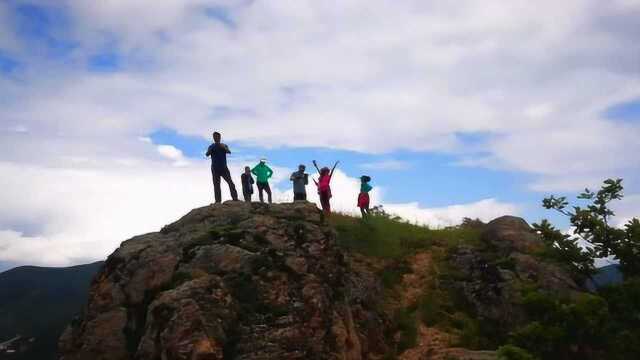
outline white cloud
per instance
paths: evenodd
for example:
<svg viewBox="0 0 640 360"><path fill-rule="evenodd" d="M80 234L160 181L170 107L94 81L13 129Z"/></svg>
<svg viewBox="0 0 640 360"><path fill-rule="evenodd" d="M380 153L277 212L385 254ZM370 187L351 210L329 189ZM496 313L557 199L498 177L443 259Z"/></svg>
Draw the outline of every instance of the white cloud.
<svg viewBox="0 0 640 360"><path fill-rule="evenodd" d="M29 131L29 130L26 126L22 125L16 125L8 128L8 131L16 133L28 133Z"/></svg>
<svg viewBox="0 0 640 360"><path fill-rule="evenodd" d="M384 160L376 162L366 163L360 165L361 169L374 170L407 170L411 168L411 163L406 161L390 159L391 160Z"/></svg>
<svg viewBox="0 0 640 360"><path fill-rule="evenodd" d="M189 163L184 156L181 150L177 149L174 145L157 145L157 150L159 154L168 159L173 160L173 166L185 166L189 164Z"/></svg>
<svg viewBox="0 0 640 360"><path fill-rule="evenodd" d="M540 104L531 106L526 108L524 112L525 115L530 118L535 119L542 118L550 115L553 111L553 107L551 104L545 103L547 104Z"/></svg>
<svg viewBox="0 0 640 360"><path fill-rule="evenodd" d="M195 0L157 2L153 1L84 3L70 0L64 6L72 13L69 32L79 45L72 55L80 63L110 43L122 56L124 69L111 75L86 73L83 67L67 67L55 61L32 57L21 82L2 83L0 96L10 99L3 118L24 124L53 147L59 135L81 147L113 147L124 136L147 133L159 127L173 128L184 134L208 136L212 126L222 130L228 140L263 146L314 146L383 153L398 149L463 153L470 150L455 134L482 131L489 140L472 148L483 155L466 154L465 163L532 173L540 176L535 188L541 188L556 175L570 171L579 177L637 173L640 161L625 154L640 152L638 124L621 124L602 119L602 111L612 104L640 97L637 62L640 4L625 1L600 3L596 6L589 1L495 2L469 0L454 4L417 2L396 3L346 0L337 5L306 1L293 3ZM235 25L233 29L204 14L205 6L226 6ZM2 155L4 160L16 160L30 142L12 143ZM142 11L150 14L142 19L125 15Z"/></svg>
<svg viewBox="0 0 640 360"><path fill-rule="evenodd" d="M0 162L0 201L4 204L0 210L0 261L45 265L67 265L103 259L123 241L135 235L159 230L164 225L177 219L193 208L206 205L212 201L212 187L208 164L203 160L180 167L168 166L167 162L141 162L134 167L113 165L88 168L69 168L29 166ZM489 199L477 203L432 209L421 208L416 204L386 204L387 209L411 221L437 226L451 225L460 221L463 216L478 217L485 220L491 217L516 212L515 207ZM352 214L357 214L356 204L360 182L337 169L332 180L332 206L334 210ZM291 169L272 166L276 174L271 182L275 202L291 201L293 197L288 179ZM240 192L239 175L243 166L232 160L230 167L236 186ZM371 193L372 205L385 203L382 197L383 189L376 187ZM310 201L320 204L313 184L307 188ZM223 198L229 199L228 187L222 182ZM257 202L257 190L253 199Z"/></svg>
<svg viewBox="0 0 640 360"><path fill-rule="evenodd" d="M628 221L635 217L640 219L640 194L631 194L623 197L623 199L619 201L612 203L612 208L616 215L614 219L614 224L621 227L625 225Z"/></svg>
<svg viewBox="0 0 640 360"><path fill-rule="evenodd" d="M84 2L71 0L45 6L59 6L71 12L66 33L77 46L66 61L45 57L38 46L16 37L8 7L0 1L0 47L26 66L10 77L0 76L1 130L19 126L29 132L0 131L0 187L2 243L4 260L35 261L46 251L46 263L69 263L81 258L102 258L127 236L154 230L194 207L209 202L212 193L207 164L189 159L167 144L153 144L144 135L162 127L208 138L213 127L222 131L226 140L261 146L309 146L383 153L399 149L446 152L463 157L462 164L527 172L537 176L530 188L542 191L581 188L587 183L617 174L637 176L640 158L628 154L640 153L640 125L604 120L601 113L610 105L639 98L640 4L636 1L529 1L395 2L363 0L338 2L216 1L193 0ZM454 223L464 216L484 218L517 212L518 208L491 198L476 203L433 209L420 208L417 204L388 204L388 208L410 220L440 226ZM355 210L358 182L339 171L334 178L334 207L347 211ZM88 73L84 65L88 58L107 48L120 54L122 68L112 73ZM236 29L204 15L204 6L227 6ZM457 135L480 132L488 138L470 148ZM383 189L374 189L373 203L384 203ZM276 200L289 200L290 192L275 189ZM274 184L287 178L287 169L278 169Z"/></svg>
<svg viewBox="0 0 640 360"><path fill-rule="evenodd" d="M501 202L495 199L485 199L473 203L454 205L436 208L421 208L417 203L401 204L385 204L385 209L390 213L395 214L411 222L434 227L444 227L459 224L464 217L477 218L486 222L503 215L518 215L520 211L517 205Z"/></svg>

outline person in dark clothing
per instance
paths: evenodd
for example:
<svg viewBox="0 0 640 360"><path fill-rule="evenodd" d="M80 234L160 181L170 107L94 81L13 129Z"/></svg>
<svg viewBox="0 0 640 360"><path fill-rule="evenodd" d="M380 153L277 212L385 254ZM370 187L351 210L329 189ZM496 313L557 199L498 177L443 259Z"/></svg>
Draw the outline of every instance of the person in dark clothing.
<svg viewBox="0 0 640 360"><path fill-rule="evenodd" d="M214 189L215 203L221 203L221 195L220 180L221 178L225 180L229 186L231 196L234 201L238 201L238 197L236 189L227 166L227 161L226 156L231 153L227 145L222 143L221 142L221 134L218 132L214 132L213 137L214 143L209 146L205 156L211 157L211 169Z"/></svg>
<svg viewBox="0 0 640 360"><path fill-rule="evenodd" d="M308 183L308 175L304 172L306 168L305 165L300 164L297 172L292 173L290 179L293 183L294 201L307 201L306 186Z"/></svg>
<svg viewBox="0 0 640 360"><path fill-rule="evenodd" d="M244 172L241 176L242 190L245 202L251 202L251 198L253 193L253 187L254 181L252 176L250 167L246 166Z"/></svg>

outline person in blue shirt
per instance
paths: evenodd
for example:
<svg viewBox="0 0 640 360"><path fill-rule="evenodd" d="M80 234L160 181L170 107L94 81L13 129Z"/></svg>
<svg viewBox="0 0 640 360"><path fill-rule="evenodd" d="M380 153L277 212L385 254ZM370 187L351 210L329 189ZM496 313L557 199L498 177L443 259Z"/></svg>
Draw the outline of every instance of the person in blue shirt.
<svg viewBox="0 0 640 360"><path fill-rule="evenodd" d="M237 202L238 198L238 195L227 165L226 155L231 153L228 146L225 144L221 143L221 134L218 132L214 132L213 137L214 143L209 146L205 156L211 157L211 168L214 190L215 203L221 203L221 197L220 178L224 179L227 183L229 187L232 199Z"/></svg>

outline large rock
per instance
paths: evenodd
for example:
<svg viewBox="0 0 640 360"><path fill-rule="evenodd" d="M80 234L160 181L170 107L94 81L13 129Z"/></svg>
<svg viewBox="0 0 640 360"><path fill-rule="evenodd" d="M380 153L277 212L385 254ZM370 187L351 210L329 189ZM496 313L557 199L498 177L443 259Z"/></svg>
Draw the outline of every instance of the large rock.
<svg viewBox="0 0 640 360"><path fill-rule="evenodd" d="M481 240L496 249L503 254L507 254L512 252L531 253L542 249L543 243L539 236L533 232L533 230L524 219L513 216L503 216L493 220L487 224L481 236Z"/></svg>
<svg viewBox="0 0 640 360"><path fill-rule="evenodd" d="M503 216L488 223L481 235L481 239L488 246L484 249L459 247L450 254L450 263L459 271L458 278L453 285L473 308L480 321L487 321L506 332L517 325L527 321L522 303L523 289L535 287L539 291L570 296L580 289L564 269L535 255L543 246L542 240L529 226L524 219L512 216Z"/></svg>
<svg viewBox="0 0 640 360"><path fill-rule="evenodd" d="M230 202L196 209L159 232L139 236L126 241L110 256L92 284L87 307L82 319L68 327L60 341L61 360L200 359L362 359L375 357L387 351L384 339L385 319L375 311L381 298L376 280L352 270L335 244L333 231L325 225L318 209L310 203L267 205Z"/></svg>

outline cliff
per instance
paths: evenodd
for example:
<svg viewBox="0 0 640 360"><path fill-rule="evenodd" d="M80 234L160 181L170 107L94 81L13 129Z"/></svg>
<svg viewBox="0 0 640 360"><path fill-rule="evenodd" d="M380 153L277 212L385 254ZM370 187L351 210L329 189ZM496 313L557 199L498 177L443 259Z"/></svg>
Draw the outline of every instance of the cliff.
<svg viewBox="0 0 640 360"><path fill-rule="evenodd" d="M381 296L375 281L360 277L350 269L335 241L335 235L323 220L315 205L308 203L265 205L231 202L197 209L158 232L139 236L126 241L109 257L91 287L88 304L83 318L69 327L59 342L63 360L176 359L300 359L315 358L356 359L386 352L383 318L373 310Z"/></svg>
<svg viewBox="0 0 640 360"><path fill-rule="evenodd" d="M433 230L399 222L382 214L367 222L337 214L328 221L312 203L270 205L229 202L196 209L160 231L128 239L108 258L92 284L84 315L68 327L59 342L61 360L199 359L497 359L496 349L506 342L509 334L534 320L525 305L531 297L560 296L572 299L584 292L561 267L538 256L543 244L524 220L506 215L488 224Z"/></svg>

